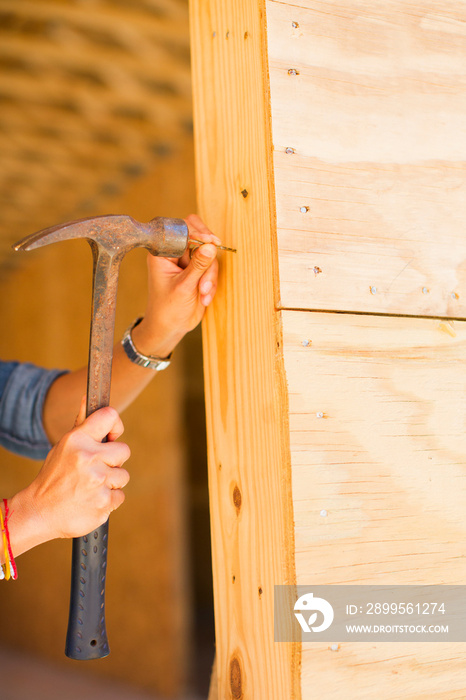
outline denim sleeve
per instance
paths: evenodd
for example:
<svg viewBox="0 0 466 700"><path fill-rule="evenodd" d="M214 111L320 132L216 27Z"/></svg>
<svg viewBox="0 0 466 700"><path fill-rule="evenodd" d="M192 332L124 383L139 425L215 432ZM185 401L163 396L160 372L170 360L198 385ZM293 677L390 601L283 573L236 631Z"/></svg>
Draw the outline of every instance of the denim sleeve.
<svg viewBox="0 0 466 700"><path fill-rule="evenodd" d="M0 445L13 452L30 458L40 460L45 458L51 446L45 433L42 421L42 414L45 398L49 388L56 378L65 372L61 370L47 370L28 363L19 363L15 362L7 363L0 362Z"/></svg>

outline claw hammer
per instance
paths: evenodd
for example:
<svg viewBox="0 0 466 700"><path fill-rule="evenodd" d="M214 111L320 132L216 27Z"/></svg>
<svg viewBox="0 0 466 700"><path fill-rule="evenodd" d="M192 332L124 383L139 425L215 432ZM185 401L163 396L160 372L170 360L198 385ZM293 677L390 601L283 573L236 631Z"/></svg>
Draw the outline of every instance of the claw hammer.
<svg viewBox="0 0 466 700"><path fill-rule="evenodd" d="M183 220L158 217L147 223L141 223L128 216L111 215L77 220L40 231L27 237L13 246L15 250L29 251L55 242L77 238L87 239L91 246L93 258L93 290L90 335L86 415L109 405L117 286L120 263L127 252L136 247L146 247L152 255L180 258L188 247L188 228ZM66 641L65 653L69 658L86 660L106 657L109 653L105 617L105 589L108 541L108 520L96 530L85 536L73 539L69 620Z"/></svg>

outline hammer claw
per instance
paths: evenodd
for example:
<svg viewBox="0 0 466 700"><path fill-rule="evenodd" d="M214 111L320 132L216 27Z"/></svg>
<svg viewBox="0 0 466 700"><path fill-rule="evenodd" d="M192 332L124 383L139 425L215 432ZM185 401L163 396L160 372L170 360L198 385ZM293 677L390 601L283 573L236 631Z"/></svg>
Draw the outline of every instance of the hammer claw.
<svg viewBox="0 0 466 700"><path fill-rule="evenodd" d="M44 229L24 238L13 246L15 251L29 251L55 242L77 238L83 238L104 248L111 253L123 256L131 249L137 247L145 247L154 255L158 255L166 257L181 257L186 249L188 241L188 228L183 220L157 217L146 223L139 222L130 216L122 215L106 215L80 219Z"/></svg>

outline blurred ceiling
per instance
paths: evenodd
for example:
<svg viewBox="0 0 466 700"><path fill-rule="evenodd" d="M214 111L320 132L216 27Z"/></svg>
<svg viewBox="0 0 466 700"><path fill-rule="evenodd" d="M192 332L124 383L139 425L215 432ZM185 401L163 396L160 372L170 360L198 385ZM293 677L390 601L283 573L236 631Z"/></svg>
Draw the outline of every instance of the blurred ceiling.
<svg viewBox="0 0 466 700"><path fill-rule="evenodd" d="M106 198L119 192L133 179L149 169L157 159L169 157L192 132L191 86L189 52L188 0L0 0L0 263L10 256L10 243L37 229L72 218L92 215Z"/></svg>

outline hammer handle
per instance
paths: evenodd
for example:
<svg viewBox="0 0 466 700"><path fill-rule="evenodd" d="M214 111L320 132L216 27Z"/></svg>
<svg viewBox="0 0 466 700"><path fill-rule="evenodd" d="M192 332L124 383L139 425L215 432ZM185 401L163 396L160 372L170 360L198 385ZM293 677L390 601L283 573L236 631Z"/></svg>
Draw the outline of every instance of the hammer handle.
<svg viewBox="0 0 466 700"><path fill-rule="evenodd" d="M181 257L188 247L188 227L183 220L157 217L146 223L137 222L132 217L116 215L82 219L46 229L24 239L14 246L16 250L32 250L56 241L82 237L89 241L93 256L94 269L87 394L87 415L109 404L114 326L119 266L126 252L136 247L146 247L151 254L166 257ZM66 654L73 659L90 659L108 656L109 650L105 628L105 585L108 541L108 521L92 533L74 540L72 550L72 574L69 621L66 645Z"/></svg>
<svg viewBox="0 0 466 700"><path fill-rule="evenodd" d="M102 658L109 654L109 647L107 637L105 619L105 587L107 560L108 520L96 530L83 537L74 538L72 548L72 564L69 621L66 642L65 652L68 658L86 660Z"/></svg>
<svg viewBox="0 0 466 700"><path fill-rule="evenodd" d="M69 618L65 652L69 658L83 660L102 658L109 654L105 620L105 585L107 569L108 521L86 536L73 539L72 551L71 584ZM118 256L111 256L105 251L94 245L93 249L94 267L93 291L89 353L86 416L99 409L109 405L110 394L114 328L118 275L120 260Z"/></svg>

